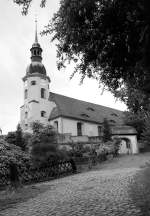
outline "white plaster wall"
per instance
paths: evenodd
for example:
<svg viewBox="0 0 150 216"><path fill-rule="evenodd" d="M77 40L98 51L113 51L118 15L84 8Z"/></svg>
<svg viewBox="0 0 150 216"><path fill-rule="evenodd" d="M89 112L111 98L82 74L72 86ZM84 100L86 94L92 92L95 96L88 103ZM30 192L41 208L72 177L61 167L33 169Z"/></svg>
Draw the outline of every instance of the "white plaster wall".
<svg viewBox="0 0 150 216"><path fill-rule="evenodd" d="M28 77L26 81L24 83L24 92L26 88L28 91L28 95L27 99L24 99L24 106L21 110L21 125L24 131L25 128L23 124L27 124L30 125L30 123L36 120L37 120L46 125L47 123L48 125L48 120L51 112L54 107L56 107L56 105L54 102L50 101L49 100L49 81L48 79L44 79L40 77L36 76L37 77ZM41 88L44 88L46 91L46 96L45 98L41 98ZM46 112L46 116L45 117L41 117L41 111L45 111ZM36 85L31 85L31 81L36 81ZM25 118L25 112L29 113L27 118ZM39 103L33 102L35 101L31 102L33 99Z"/></svg>
<svg viewBox="0 0 150 216"><path fill-rule="evenodd" d="M73 119L61 118L59 119L61 130L60 128L59 132L64 133L71 133L73 137L74 136L77 136L77 123L80 122L82 123L82 135L85 136L83 135L92 136L98 136L98 124L90 123L82 121L78 121Z"/></svg>
<svg viewBox="0 0 150 216"><path fill-rule="evenodd" d="M58 133L64 134L63 133L63 125L62 118L60 117L58 118L57 118L53 120L50 121L50 123L53 127L54 126L54 122L57 121L58 121Z"/></svg>

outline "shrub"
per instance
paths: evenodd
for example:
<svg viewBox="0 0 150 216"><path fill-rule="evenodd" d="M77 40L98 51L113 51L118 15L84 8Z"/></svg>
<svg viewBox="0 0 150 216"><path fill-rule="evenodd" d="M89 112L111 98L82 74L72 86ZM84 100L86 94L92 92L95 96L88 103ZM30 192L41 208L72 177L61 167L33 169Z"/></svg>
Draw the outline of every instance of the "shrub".
<svg viewBox="0 0 150 216"><path fill-rule="evenodd" d="M31 166L30 159L29 155L28 155L22 151L20 147L17 147L17 146L13 144L9 144L4 141L5 140L0 140L0 177L1 175L0 181L0 185L5 185L9 184L9 167L12 162L16 164L19 173L20 179L23 183L28 177L28 168Z"/></svg>
<svg viewBox="0 0 150 216"><path fill-rule="evenodd" d="M24 136L24 132L23 134L20 124L17 125L17 130L13 132L8 132L8 133L5 138L5 141L9 143L9 144L13 144L20 147L24 152L26 149L27 141L26 143L27 139L26 141L26 136Z"/></svg>
<svg viewBox="0 0 150 216"><path fill-rule="evenodd" d="M105 118L104 117L103 128L103 141L104 143L111 140L111 132L108 120Z"/></svg>
<svg viewBox="0 0 150 216"><path fill-rule="evenodd" d="M52 163L58 164L57 163L60 161L67 159L67 153L65 150L61 150L58 148L57 139L57 133L55 129L51 126L43 126L41 129L34 131L33 135L31 138L31 142L32 148L31 153L34 164L38 167L42 167L47 166Z"/></svg>

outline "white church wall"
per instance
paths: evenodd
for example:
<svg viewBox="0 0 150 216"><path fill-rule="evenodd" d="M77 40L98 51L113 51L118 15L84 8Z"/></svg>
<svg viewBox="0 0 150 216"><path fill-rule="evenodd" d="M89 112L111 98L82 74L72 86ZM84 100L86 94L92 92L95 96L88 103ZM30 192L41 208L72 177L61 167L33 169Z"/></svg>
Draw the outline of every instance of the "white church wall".
<svg viewBox="0 0 150 216"><path fill-rule="evenodd" d="M50 124L55 127L55 123L57 120L58 124L58 133L63 134L63 124L62 119L63 118L59 117L55 119L50 121Z"/></svg>
<svg viewBox="0 0 150 216"><path fill-rule="evenodd" d="M63 131L63 133L71 133L73 137L74 136L77 136L77 123L80 122L82 123L82 135L85 136L83 135L87 136L85 135L90 136L98 136L98 125L93 123L87 122L71 119L65 118L63 116L62 121L62 127L63 127L61 131Z"/></svg>

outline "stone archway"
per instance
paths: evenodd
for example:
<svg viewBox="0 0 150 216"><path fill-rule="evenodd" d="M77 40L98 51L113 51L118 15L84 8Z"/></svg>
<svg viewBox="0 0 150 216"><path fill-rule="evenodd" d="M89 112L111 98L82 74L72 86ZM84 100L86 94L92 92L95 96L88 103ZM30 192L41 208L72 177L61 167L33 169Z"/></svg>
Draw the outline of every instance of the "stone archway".
<svg viewBox="0 0 150 216"><path fill-rule="evenodd" d="M138 148L137 139L136 135L118 135L116 136L116 135L112 137L114 138L120 138L122 141L120 153L123 154L137 154L138 152Z"/></svg>
<svg viewBox="0 0 150 216"><path fill-rule="evenodd" d="M138 151L137 134L137 131L133 127L125 125L122 125L118 126L112 127L112 137L117 137L121 139L123 143L122 144L122 148L125 148L123 149L121 150L124 151L125 151L127 155L128 154L136 154L140 151Z"/></svg>

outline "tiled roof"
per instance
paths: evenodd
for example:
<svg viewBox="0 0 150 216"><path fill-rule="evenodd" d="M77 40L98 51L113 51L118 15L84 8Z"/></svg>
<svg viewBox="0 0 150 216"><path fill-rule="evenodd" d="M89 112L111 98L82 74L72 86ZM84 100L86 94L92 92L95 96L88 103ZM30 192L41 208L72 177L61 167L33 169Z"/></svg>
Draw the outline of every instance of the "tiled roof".
<svg viewBox="0 0 150 216"><path fill-rule="evenodd" d="M115 135L127 135L132 134L136 135L137 133L136 129L131 126L124 125L122 126L116 126L112 128L112 134Z"/></svg>
<svg viewBox="0 0 150 216"><path fill-rule="evenodd" d="M118 110L100 105L95 104L79 100L65 96L54 93L51 92L50 95L49 100L55 102L57 107L53 109L49 118L49 120L55 119L56 118L60 116L63 116L67 118L72 118L81 120L86 121L98 123L102 123L105 117L106 118L110 121L111 124L115 124L115 123L120 125L123 124L123 119L122 121L123 113L123 112Z"/></svg>

